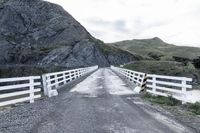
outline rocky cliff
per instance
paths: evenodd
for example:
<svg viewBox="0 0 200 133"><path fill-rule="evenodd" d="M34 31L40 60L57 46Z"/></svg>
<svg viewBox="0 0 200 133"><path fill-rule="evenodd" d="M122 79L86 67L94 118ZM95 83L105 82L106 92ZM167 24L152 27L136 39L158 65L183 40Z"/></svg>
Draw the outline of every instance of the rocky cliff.
<svg viewBox="0 0 200 133"><path fill-rule="evenodd" d="M139 59L138 57L131 54L122 50L120 50L111 46L104 45L104 43L96 39L89 34L85 28L60 6L55 4L40 0L4 0L0 2L0 63L1 67L8 66L16 65L21 66L44 66L48 67L57 66L67 68L84 67L93 65L108 66L111 64L120 64Z"/></svg>

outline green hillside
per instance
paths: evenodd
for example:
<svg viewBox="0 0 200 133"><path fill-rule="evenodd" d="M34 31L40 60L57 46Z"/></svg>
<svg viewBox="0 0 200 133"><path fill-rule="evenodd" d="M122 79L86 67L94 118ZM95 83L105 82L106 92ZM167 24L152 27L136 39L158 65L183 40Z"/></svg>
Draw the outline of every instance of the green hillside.
<svg viewBox="0 0 200 133"><path fill-rule="evenodd" d="M124 41L113 43L112 43L106 45L111 45L118 48L125 50L143 57L144 58L139 61L137 61L130 63L124 65L124 68L131 69L137 71L153 74L165 75L174 76L181 76L193 78L193 87L197 89L198 88L199 90L200 86L200 56L200 48L192 47L178 46L171 44L169 44L156 37L155 38L149 39L145 39L141 40L137 39Z"/></svg>
<svg viewBox="0 0 200 133"><path fill-rule="evenodd" d="M199 55L200 57L200 48L192 47L181 46L177 46L164 42L160 39L156 37L155 38L149 39L140 39L142 40L137 39L124 41L113 43L108 44L128 51L132 53L135 53L142 56L146 59L151 59L169 61L169 60L171 61L175 60L174 57L178 57L190 59L191 60L197 58Z"/></svg>

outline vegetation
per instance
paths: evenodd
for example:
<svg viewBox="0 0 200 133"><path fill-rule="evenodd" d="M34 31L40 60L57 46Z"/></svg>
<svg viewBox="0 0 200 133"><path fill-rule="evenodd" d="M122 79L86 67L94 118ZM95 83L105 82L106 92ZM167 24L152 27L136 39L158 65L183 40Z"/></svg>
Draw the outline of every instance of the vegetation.
<svg viewBox="0 0 200 133"><path fill-rule="evenodd" d="M40 49L40 52L44 53L48 53L58 48L60 48L64 47L64 46L56 44L55 46L49 47L44 47Z"/></svg>
<svg viewBox="0 0 200 133"><path fill-rule="evenodd" d="M181 101L177 100L172 97L166 97L158 96L154 96L148 93L147 93L142 97L146 100L150 101L150 102L165 106L180 106L184 109L186 109L186 111L190 112L195 115L200 115L200 104L199 102L197 103L193 103L195 104L190 103L184 104L182 105Z"/></svg>
<svg viewBox="0 0 200 133"><path fill-rule="evenodd" d="M193 63L195 67L199 69L200 67L200 55L199 57L193 60Z"/></svg>
<svg viewBox="0 0 200 133"><path fill-rule="evenodd" d="M200 71L197 69L195 69L194 65L190 63L186 64L186 65L182 63L173 61L150 61L146 60L148 61L138 61L131 64L124 65L124 68L130 69L132 70L139 71L151 74L167 75L172 76L184 76L194 78L194 74L195 75L199 78L200 78Z"/></svg>
<svg viewBox="0 0 200 133"><path fill-rule="evenodd" d="M113 47L108 47L101 44L100 46L99 44L100 49L104 54L108 54L112 51L114 50L115 52L119 52L115 50L118 50Z"/></svg>
<svg viewBox="0 0 200 133"><path fill-rule="evenodd" d="M190 47L181 46L177 46L163 42L162 40L156 37L157 38L149 39L137 40L123 41L115 43L109 44L107 45L110 45L129 51L129 52L138 54L142 56L147 59L155 60L168 61L173 61L175 60L174 57L186 58L192 60L196 58L200 55L200 48ZM157 58L154 58L155 57Z"/></svg>
<svg viewBox="0 0 200 133"><path fill-rule="evenodd" d="M120 53L123 51L119 49L114 48L116 47L110 46L108 48L108 46L102 43L101 44L97 44L98 48L99 47L102 52L103 53L107 55L108 54L113 53L111 52L115 53L114 52Z"/></svg>
<svg viewBox="0 0 200 133"><path fill-rule="evenodd" d="M177 100L172 97L166 97L158 96L154 96L150 94L146 93L143 98L151 102L163 105L172 106L182 105L181 104L181 102Z"/></svg>
<svg viewBox="0 0 200 133"><path fill-rule="evenodd" d="M191 112L197 115L200 115L200 104L198 101L197 103L191 104L186 104L185 107Z"/></svg>

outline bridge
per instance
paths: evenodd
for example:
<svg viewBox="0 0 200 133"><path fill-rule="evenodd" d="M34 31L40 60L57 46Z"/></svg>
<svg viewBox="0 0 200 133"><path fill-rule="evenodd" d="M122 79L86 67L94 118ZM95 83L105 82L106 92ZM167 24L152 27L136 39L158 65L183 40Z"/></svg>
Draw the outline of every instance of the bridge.
<svg viewBox="0 0 200 133"><path fill-rule="evenodd" d="M164 110L155 108L141 99L139 94L141 91L150 93L154 95L171 96L185 103L188 102L192 103L200 101L199 91L195 90L192 90L192 86L190 83L192 79L184 77L178 77L155 75L138 72L118 67L111 66L110 68L98 68L98 66L76 69L44 74L40 76L35 76L1 79L0 80L0 104L1 108L6 108L0 114L0 133L11 133L9 132L22 133L30 132L37 133L142 133L140 132L149 133L185 133L194 132L190 128L177 121L171 116L166 115ZM15 108L10 108L10 105L15 105Z"/></svg>

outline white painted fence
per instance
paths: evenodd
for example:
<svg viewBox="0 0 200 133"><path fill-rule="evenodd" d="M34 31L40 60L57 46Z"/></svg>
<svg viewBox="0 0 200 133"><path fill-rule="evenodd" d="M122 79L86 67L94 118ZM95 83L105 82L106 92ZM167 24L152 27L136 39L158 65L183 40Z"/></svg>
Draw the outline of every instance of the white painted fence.
<svg viewBox="0 0 200 133"><path fill-rule="evenodd" d="M36 81L34 80L39 80L41 79L40 76L31 76L29 77L22 77L10 78L6 78L0 79L0 106L4 106L12 104L15 104L21 102L28 101L31 103L33 103L35 98L40 98L41 96L39 93L41 92L41 88L40 87L41 83L40 81Z"/></svg>
<svg viewBox="0 0 200 133"><path fill-rule="evenodd" d="M188 84L192 81L192 78L180 77L169 76L157 75L148 74L147 77L148 77L147 82L147 86L146 84L147 89L148 87L147 92L157 95L164 96L166 97L171 96L175 98L184 102L190 102L190 101L187 97L187 93L192 90L192 85Z"/></svg>
<svg viewBox="0 0 200 133"><path fill-rule="evenodd" d="M200 102L200 91L198 90L192 90L192 85L190 85L190 82L192 82L192 78L181 77L167 76L159 75L145 74L147 75L146 78L144 73L137 72L122 68L111 66L111 69L120 73L125 76L130 80L135 81L133 82L137 84L135 85L144 86L145 86L148 92L155 95L163 96L167 97L171 96L175 98L184 102L194 103L196 102Z"/></svg>
<svg viewBox="0 0 200 133"><path fill-rule="evenodd" d="M53 96L59 95L58 94L57 89L70 82L82 76L92 72L98 69L98 66L94 66L90 67L82 68L70 70L58 72L45 74L42 75L43 82L44 94L50 97Z"/></svg>
<svg viewBox="0 0 200 133"><path fill-rule="evenodd" d="M134 71L122 68L111 66L111 69L121 74L131 81L133 82L138 86L143 87L144 81L146 76L145 73Z"/></svg>

